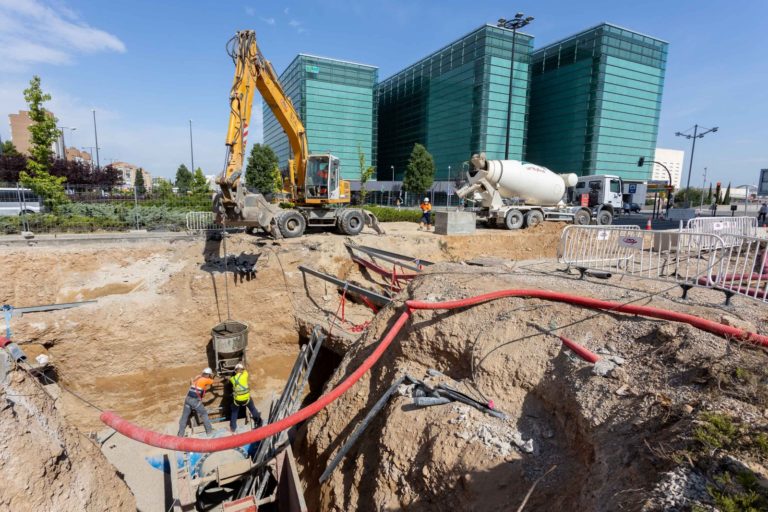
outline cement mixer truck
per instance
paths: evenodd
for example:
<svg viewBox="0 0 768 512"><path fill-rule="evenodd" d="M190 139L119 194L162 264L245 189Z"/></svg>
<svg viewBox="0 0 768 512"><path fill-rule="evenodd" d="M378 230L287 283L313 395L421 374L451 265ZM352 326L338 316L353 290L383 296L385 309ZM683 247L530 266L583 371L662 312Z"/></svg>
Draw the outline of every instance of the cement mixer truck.
<svg viewBox="0 0 768 512"><path fill-rule="evenodd" d="M618 176L604 175L579 177L575 174L557 174L542 166L515 160L487 160L484 153L472 155L472 169L467 173L468 183L456 192L459 197L478 201L481 206L475 210L479 218L491 226L505 227L510 230L535 226L544 221L567 221L582 225L593 223L609 226L622 207L622 183Z"/></svg>

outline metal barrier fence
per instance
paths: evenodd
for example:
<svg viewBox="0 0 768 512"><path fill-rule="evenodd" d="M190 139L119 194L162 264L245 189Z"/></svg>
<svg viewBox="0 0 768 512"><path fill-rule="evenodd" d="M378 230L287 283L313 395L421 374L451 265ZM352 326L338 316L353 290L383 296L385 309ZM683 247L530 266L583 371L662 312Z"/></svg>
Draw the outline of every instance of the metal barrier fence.
<svg viewBox="0 0 768 512"><path fill-rule="evenodd" d="M725 249L722 239L716 235L683 231L641 231L637 227L577 226L566 226L562 234L558 254L559 261L580 271L582 276L589 271L598 271L610 274L618 273L635 277L678 283L683 289L685 298L690 288L696 286L714 288L715 276L719 274L725 255Z"/></svg>
<svg viewBox="0 0 768 512"><path fill-rule="evenodd" d="M721 218L715 217L701 217L690 219L687 223L686 227L689 232L713 234L719 236L723 240L725 247L737 247L741 242L740 237L755 237L757 234L757 217L750 217L742 216L740 217Z"/></svg>
<svg viewBox="0 0 768 512"><path fill-rule="evenodd" d="M200 232L212 230L220 230L222 227L214 222L215 216L213 212L209 211L195 211L186 213L186 227L188 232Z"/></svg>
<svg viewBox="0 0 768 512"><path fill-rule="evenodd" d="M709 276L706 285L723 291L728 299L733 295L741 295L768 303L768 239L753 237L731 235L731 242L738 241L726 248L722 262L718 269L716 274Z"/></svg>

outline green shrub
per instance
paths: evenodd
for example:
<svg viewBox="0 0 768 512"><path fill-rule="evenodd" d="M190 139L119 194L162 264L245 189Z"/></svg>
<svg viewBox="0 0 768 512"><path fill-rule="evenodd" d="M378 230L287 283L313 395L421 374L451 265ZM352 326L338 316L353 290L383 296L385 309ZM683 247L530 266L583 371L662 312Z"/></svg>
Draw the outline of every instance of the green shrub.
<svg viewBox="0 0 768 512"><path fill-rule="evenodd" d="M364 209L371 212L378 218L379 222L418 222L421 218L422 214L420 210L402 209L388 207L374 206L365 206Z"/></svg>

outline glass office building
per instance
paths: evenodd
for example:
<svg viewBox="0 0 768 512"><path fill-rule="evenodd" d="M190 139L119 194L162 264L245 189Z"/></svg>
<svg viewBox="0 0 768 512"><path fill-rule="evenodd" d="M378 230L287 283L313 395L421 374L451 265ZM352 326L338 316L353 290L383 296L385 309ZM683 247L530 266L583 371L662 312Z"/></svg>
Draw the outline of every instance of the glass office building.
<svg viewBox="0 0 768 512"><path fill-rule="evenodd" d="M395 179L402 179L414 143L422 143L434 157L437 170L435 178L441 180L456 178L473 153L485 151L490 158L504 158L513 31L486 24L380 83L378 89L378 180L391 180L393 170ZM529 80L529 62L533 41L531 36L518 32L516 36L510 127L510 158L520 159L525 152Z"/></svg>
<svg viewBox="0 0 768 512"><path fill-rule="evenodd" d="M347 179L359 179L359 150L365 154L366 166L376 165L376 108L375 86L378 80L378 69L372 66L303 54L299 54L279 77L282 87L293 103L306 128L310 153L331 153L340 158L342 176ZM290 153L287 137L268 106L263 104L264 143L272 147L279 159L281 169L286 168Z"/></svg>
<svg viewBox="0 0 768 512"><path fill-rule="evenodd" d="M526 159L549 168L556 172L574 172L581 175L594 174L616 174L629 181L642 181L650 178L651 167L637 168L638 157L652 158L655 151L668 46L664 41L609 24L602 24L535 51L532 55L531 70L531 96Z"/></svg>

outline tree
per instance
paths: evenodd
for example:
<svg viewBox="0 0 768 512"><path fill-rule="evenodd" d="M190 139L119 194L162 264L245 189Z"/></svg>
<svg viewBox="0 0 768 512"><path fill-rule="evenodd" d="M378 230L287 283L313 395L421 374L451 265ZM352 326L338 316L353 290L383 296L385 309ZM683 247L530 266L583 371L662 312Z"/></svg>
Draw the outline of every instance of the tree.
<svg viewBox="0 0 768 512"><path fill-rule="evenodd" d="M423 145L416 143L414 147L409 159L404 176L403 184L403 188L408 191L420 194L424 193L432 184L434 179L435 167L434 161L432 156Z"/></svg>
<svg viewBox="0 0 768 512"><path fill-rule="evenodd" d="M146 193L145 182L143 174L143 168L138 168L135 172L134 185L135 191L137 195L143 195Z"/></svg>
<svg viewBox="0 0 768 512"><path fill-rule="evenodd" d="M26 164L26 171L21 172L19 178L23 186L27 187L41 197L47 207L54 210L61 204L68 201L63 185L67 178L53 176L48 172L51 166L53 154L52 146L60 135L60 131L56 128L57 119L44 108L43 103L50 100L51 96L42 91L40 78L34 75L28 88L24 90L24 96L29 108L29 114L32 122L29 128L31 139L30 157Z"/></svg>
<svg viewBox="0 0 768 512"><path fill-rule="evenodd" d="M191 190L193 194L198 195L206 195L210 194L211 190L208 182L206 178L201 169L202 168L197 168L194 174L193 181L191 186Z"/></svg>
<svg viewBox="0 0 768 512"><path fill-rule="evenodd" d="M4 141L0 146L0 155L7 156L16 156L20 154L15 146L12 141Z"/></svg>
<svg viewBox="0 0 768 512"><path fill-rule="evenodd" d="M712 202L712 184L710 183L708 192L706 200L706 204L710 205Z"/></svg>
<svg viewBox="0 0 768 512"><path fill-rule="evenodd" d="M726 190L725 195L723 199L723 204L726 205L730 204L730 195L731 183L729 182Z"/></svg>
<svg viewBox="0 0 768 512"><path fill-rule="evenodd" d="M263 144L254 144L248 159L245 173L246 183L247 186L255 189L264 194L275 192L280 189L280 175L278 166L279 162L278 158L270 146Z"/></svg>
<svg viewBox="0 0 768 512"><path fill-rule="evenodd" d="M358 147L358 153L360 176L360 204L362 205L366 204L367 190L366 183L375 175L375 167L365 165L365 155L360 145Z"/></svg>
<svg viewBox="0 0 768 512"><path fill-rule="evenodd" d="M167 198L171 196L173 192L172 184L168 181L164 179L161 179L156 186L153 186L153 194L161 198Z"/></svg>
<svg viewBox="0 0 768 512"><path fill-rule="evenodd" d="M193 176L187 167L182 163L178 168L176 173L175 184L178 188L180 193L185 193L190 190L191 186L192 186Z"/></svg>

